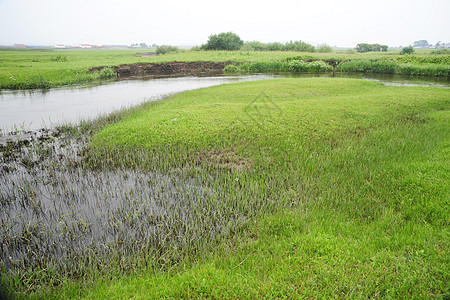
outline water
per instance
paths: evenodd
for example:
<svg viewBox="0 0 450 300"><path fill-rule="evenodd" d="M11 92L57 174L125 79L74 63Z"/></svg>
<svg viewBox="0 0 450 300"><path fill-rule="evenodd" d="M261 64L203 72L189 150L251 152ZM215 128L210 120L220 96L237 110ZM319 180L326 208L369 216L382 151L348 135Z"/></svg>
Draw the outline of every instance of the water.
<svg viewBox="0 0 450 300"><path fill-rule="evenodd" d="M88 264L113 264L117 256L139 261L153 251L159 251L192 245L190 238L198 236L212 238L226 231L229 223L237 221L225 217L223 207L216 202L213 189L204 186L194 178L184 178L175 174L165 174L155 171L144 171L124 169L106 170L94 170L83 167L81 156L87 144L87 136L66 136L62 135L48 141L35 141L13 152L0 152L0 271L9 275L36 270L57 270L63 274L82 273ZM205 214L204 205L210 208L211 219Z"/></svg>
<svg viewBox="0 0 450 300"><path fill-rule="evenodd" d="M108 83L103 85L83 87L66 87L47 90L21 91L0 91L0 128L5 132L16 129L33 130L45 127L52 127L59 124L75 123L83 119L91 119L121 108L139 104L145 101L155 101L168 94L189 90L229 83L253 80L271 79L280 76L272 75L249 75L245 76L188 77L138 80L122 80Z"/></svg>
<svg viewBox="0 0 450 300"><path fill-rule="evenodd" d="M292 77L330 77L330 74L270 74L261 74L257 75L198 77L188 77L153 79L131 79L112 82L102 85L82 87L67 87L36 91L0 91L0 129L6 132L17 129L34 130L45 127L52 127L58 124L75 123L83 119L91 119L118 109L138 104L147 101L155 101L168 94L222 84L244 81ZM442 79L436 78L412 77L390 75L337 74L336 77L354 78L379 81L389 85L440 87L450 88L450 84L447 78Z"/></svg>

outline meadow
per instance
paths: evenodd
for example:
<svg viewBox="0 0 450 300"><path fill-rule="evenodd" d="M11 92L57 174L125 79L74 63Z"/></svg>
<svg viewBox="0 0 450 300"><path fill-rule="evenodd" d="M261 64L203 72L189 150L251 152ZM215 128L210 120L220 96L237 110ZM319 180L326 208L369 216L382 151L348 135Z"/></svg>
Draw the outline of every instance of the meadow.
<svg viewBox="0 0 450 300"><path fill-rule="evenodd" d="M192 62L196 61L231 62L236 66L230 66L226 71L231 72L338 72L415 75L448 77L450 73L450 54L435 54L431 51L418 52L414 55L400 56L398 52L382 52L356 53L352 51L329 53L310 53L274 51L182 51L157 56L143 57L138 53L144 53L149 51L135 50L48 50L44 51L34 50L0 50L0 89L42 89L74 84L93 84L116 78L114 67L123 64L148 63L164 63L176 61ZM100 71L89 72L90 68L101 67L107 67Z"/></svg>
<svg viewBox="0 0 450 300"><path fill-rule="evenodd" d="M123 237L110 245L108 249L122 249L116 257L103 257L94 252L86 256L72 256L71 269L58 269L58 265L49 265L24 273L7 284L16 290L18 298L86 298L90 299L123 298L249 299L262 298L449 298L449 189L450 93L448 89L385 86L381 83L349 79L319 78L313 79L282 79L232 84L181 93L112 117L101 125L85 124L86 130L94 133L79 162L68 165L94 172L131 170L150 175L156 172L186 180L198 189L185 189L186 184L174 188L193 197L174 200L165 198L162 190L152 199L169 210L165 214L137 207L123 215L118 228L156 228L154 238L139 239L123 244Z"/></svg>

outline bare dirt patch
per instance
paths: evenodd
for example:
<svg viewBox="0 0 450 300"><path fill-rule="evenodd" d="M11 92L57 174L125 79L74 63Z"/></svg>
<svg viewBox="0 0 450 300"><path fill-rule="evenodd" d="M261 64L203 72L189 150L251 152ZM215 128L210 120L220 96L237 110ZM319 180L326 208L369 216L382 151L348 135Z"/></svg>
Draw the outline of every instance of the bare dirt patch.
<svg viewBox="0 0 450 300"><path fill-rule="evenodd" d="M216 74L222 74L225 66L231 64L231 62L171 62L169 63L149 63L127 64L118 65L113 67L118 76L140 76L144 75L157 76L196 76ZM89 69L90 72L100 71L106 67L102 66Z"/></svg>

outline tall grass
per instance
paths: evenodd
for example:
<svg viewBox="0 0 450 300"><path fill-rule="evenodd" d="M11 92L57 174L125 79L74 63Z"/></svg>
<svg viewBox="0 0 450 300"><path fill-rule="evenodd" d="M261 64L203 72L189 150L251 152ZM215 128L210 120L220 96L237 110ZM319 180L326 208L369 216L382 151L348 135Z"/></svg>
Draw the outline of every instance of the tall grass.
<svg viewBox="0 0 450 300"><path fill-rule="evenodd" d="M327 63L323 61L309 61L294 59L288 59L284 61L272 62L266 62L244 63L237 66L233 65L226 66L224 70L226 72L236 72L240 71L247 72L308 72L329 72L333 71L333 67Z"/></svg>
<svg viewBox="0 0 450 300"><path fill-rule="evenodd" d="M388 74L410 75L433 76L450 76L450 64L427 64L423 63L419 64L405 63L400 63L388 60L379 60L381 61L370 60L366 61L362 60L357 60L353 61L344 61L337 66L337 70L341 72L354 72L365 73Z"/></svg>

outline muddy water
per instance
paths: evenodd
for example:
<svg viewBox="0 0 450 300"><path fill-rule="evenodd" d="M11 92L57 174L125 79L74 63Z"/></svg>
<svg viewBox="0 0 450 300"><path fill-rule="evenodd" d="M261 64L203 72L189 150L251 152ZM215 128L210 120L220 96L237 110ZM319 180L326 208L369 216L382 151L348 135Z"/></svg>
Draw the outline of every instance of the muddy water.
<svg viewBox="0 0 450 300"><path fill-rule="evenodd" d="M120 108L138 104L147 101L153 101L159 99L164 95L177 92L228 83L243 81L293 77L330 77L330 74L263 74L257 75L226 76L204 77L187 77L151 79L147 78L131 79L109 82L103 85L84 87L67 87L41 91L0 91L0 129L4 133L15 129L34 130L45 127L52 127L57 124L75 123L79 120L93 118ZM397 76L353 74L336 74L335 77L356 78L379 81L389 85L420 86L450 88L450 83L448 79Z"/></svg>

